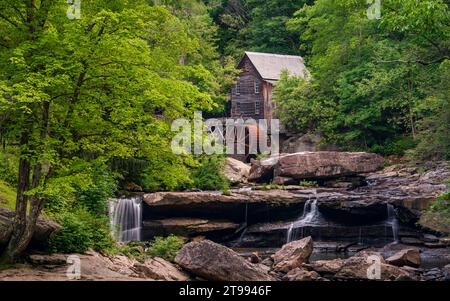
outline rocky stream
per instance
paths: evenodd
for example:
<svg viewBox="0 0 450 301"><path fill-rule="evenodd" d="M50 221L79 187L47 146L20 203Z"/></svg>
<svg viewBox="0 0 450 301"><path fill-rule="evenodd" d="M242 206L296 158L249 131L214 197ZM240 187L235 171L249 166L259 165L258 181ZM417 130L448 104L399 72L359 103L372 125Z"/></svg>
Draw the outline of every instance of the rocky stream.
<svg viewBox="0 0 450 301"><path fill-rule="evenodd" d="M156 236L176 235L184 237L189 241L178 254L175 265L159 259L149 259L142 263L132 262L128 259L105 259L99 254L84 255L87 261L96 259L120 262L125 267L122 274L109 263L115 274L109 278L180 280L197 279L218 280L325 280L366 279L371 257L378 256L381 266L381 280L449 280L450 244L448 224L438 225L418 223L422 214L439 195L447 191L446 181L450 176L450 168L445 161L426 168L403 164L384 166L384 159L377 155L362 153L312 152L283 155L279 158L254 161L250 165L228 158L224 174L236 185L229 192L209 191L166 192L148 193L136 191L130 196L112 200L112 223L120 228L120 241L125 242L131 240L151 240ZM14 279L14 272L9 274L0 273L0 277ZM43 240L42 234L33 241ZM46 261L40 257L35 260Z"/></svg>

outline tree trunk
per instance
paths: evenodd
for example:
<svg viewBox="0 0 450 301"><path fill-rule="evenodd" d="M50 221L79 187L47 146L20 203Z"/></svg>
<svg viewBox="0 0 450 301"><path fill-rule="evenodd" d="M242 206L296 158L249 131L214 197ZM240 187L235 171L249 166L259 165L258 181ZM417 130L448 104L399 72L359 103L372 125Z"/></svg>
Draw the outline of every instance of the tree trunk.
<svg viewBox="0 0 450 301"><path fill-rule="evenodd" d="M18 187L17 191L15 216L13 220L13 228L11 237L8 245L2 257L2 261L11 263L17 260L18 254L15 250L19 244L27 226L27 213L28 197L25 192L29 190L30 182L30 174L31 170L30 161L26 158L21 158L19 162L19 174ZM26 133L24 138L28 141L28 135Z"/></svg>
<svg viewBox="0 0 450 301"><path fill-rule="evenodd" d="M34 233L37 220L42 210L43 200L35 194L30 197L27 193L30 189L34 189L40 186L43 178L43 164L37 162L33 168L33 176L30 188L31 165L27 148L21 155L19 163L19 176L16 203L16 214L13 221L13 231L7 247L0 261L12 263L18 260L27 247ZM48 130L49 108L49 102L44 102L42 114L42 126L40 130L40 137L42 142L46 138ZM31 127L27 127L22 134L21 141L21 146L28 148L30 143ZM28 204L30 204L28 217L27 212Z"/></svg>
<svg viewBox="0 0 450 301"><path fill-rule="evenodd" d="M28 218L27 216L24 223L20 223L16 234L13 229L13 235L10 241L6 250L8 261L13 262L18 260L29 244L34 233L37 220L41 212L43 203L41 199L34 195L29 198L29 209ZM42 166L39 164L34 167L33 175L33 179L31 188L33 189L39 186L41 180L42 174ZM26 211L26 206L25 207L25 213Z"/></svg>

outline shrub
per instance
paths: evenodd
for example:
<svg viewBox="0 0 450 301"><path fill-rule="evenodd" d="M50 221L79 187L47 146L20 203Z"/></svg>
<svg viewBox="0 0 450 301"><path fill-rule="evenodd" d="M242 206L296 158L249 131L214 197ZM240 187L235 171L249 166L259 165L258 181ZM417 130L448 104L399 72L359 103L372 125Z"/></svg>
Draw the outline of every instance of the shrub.
<svg viewBox="0 0 450 301"><path fill-rule="evenodd" d="M67 212L56 217L56 221L60 223L62 227L62 229L51 236L49 243L49 248L50 252L72 253L76 252L81 253L85 252L91 248L97 251L102 251L114 247L114 241L110 234L109 222L106 217L97 217L93 215L84 208L81 208L73 212Z"/></svg>
<svg viewBox="0 0 450 301"><path fill-rule="evenodd" d="M148 165L139 176L138 179L137 184L147 191L158 191L165 190L170 191L186 189L192 185L192 179L190 171L188 167L194 163L190 156L179 156L175 155L171 152L165 152L162 150L153 157L148 159Z"/></svg>
<svg viewBox="0 0 450 301"><path fill-rule="evenodd" d="M113 255L122 255L131 258L133 258L143 263L148 255L145 251L145 249L148 244L148 242L140 241L131 241L123 244L116 244L113 248L109 248L106 250L108 254Z"/></svg>
<svg viewBox="0 0 450 301"><path fill-rule="evenodd" d="M414 140L411 136L403 136L385 141L383 145L379 145L377 144L371 147L369 151L371 152L378 153L385 156L392 155L402 156L409 150L414 148L416 146L416 142Z"/></svg>
<svg viewBox="0 0 450 301"><path fill-rule="evenodd" d="M220 156L209 156L201 159L198 167L193 171L193 175L194 187L199 189L206 190L215 190L228 191L229 187L229 183L225 176L223 175L222 171L224 168L225 158Z"/></svg>
<svg viewBox="0 0 450 301"><path fill-rule="evenodd" d="M57 220L61 225L62 229L51 236L49 243L49 248L50 252L57 252L68 253L77 252L82 253L88 250L92 244L91 238L89 234L89 230L86 224L75 214L68 213L60 216Z"/></svg>
<svg viewBox="0 0 450 301"><path fill-rule="evenodd" d="M429 209L429 211L434 212L439 212L447 214L447 215L450 221L450 192L446 192L438 197L431 205Z"/></svg>
<svg viewBox="0 0 450 301"><path fill-rule="evenodd" d="M161 237L155 237L154 242L152 242L147 251L149 255L163 258L169 261L174 261L175 258L179 250L180 250L184 243L183 239L180 238L173 235L169 235L169 236L165 238Z"/></svg>

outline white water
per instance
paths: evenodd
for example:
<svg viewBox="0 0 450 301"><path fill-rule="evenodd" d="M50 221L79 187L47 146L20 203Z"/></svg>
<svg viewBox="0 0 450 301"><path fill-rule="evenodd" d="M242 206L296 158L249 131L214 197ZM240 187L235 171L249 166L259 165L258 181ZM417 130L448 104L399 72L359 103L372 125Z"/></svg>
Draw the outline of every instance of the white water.
<svg viewBox="0 0 450 301"><path fill-rule="evenodd" d="M387 224L391 226L394 242L398 242L399 241L398 236L398 221L395 212L395 210L392 204L387 204L387 216L388 216L387 220Z"/></svg>
<svg viewBox="0 0 450 301"><path fill-rule="evenodd" d="M292 223L288 229L287 234L287 242L289 243L297 238L297 228L301 228L301 235L303 238L303 227L310 225L316 225L320 223L320 219L321 215L318 209L317 200L317 194L314 200L309 199L305 204L303 212L301 217L297 220Z"/></svg>
<svg viewBox="0 0 450 301"><path fill-rule="evenodd" d="M119 242L140 241L141 239L142 213L142 201L140 197L134 197L136 198L110 199L110 218L113 235L117 238Z"/></svg>

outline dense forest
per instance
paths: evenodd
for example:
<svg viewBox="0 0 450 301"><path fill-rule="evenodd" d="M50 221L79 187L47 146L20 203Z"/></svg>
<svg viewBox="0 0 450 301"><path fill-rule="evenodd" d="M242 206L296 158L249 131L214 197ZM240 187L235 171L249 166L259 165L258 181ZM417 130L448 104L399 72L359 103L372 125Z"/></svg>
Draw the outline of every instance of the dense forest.
<svg viewBox="0 0 450 301"><path fill-rule="evenodd" d="M274 92L277 116L291 131L299 133L320 133L325 143L333 143L343 150L357 150L400 156L419 162L426 160L448 160L450 147L450 67L449 56L450 36L448 0L382 0L381 19L368 19L366 0L120 0L81 0L81 19L68 19L66 1L31 0L2 0L0 6L0 204L16 211L13 233L3 256L4 261L13 261L19 258L29 243L38 217L44 215L58 221L64 228L49 243L53 251L67 252L114 249L114 240L109 234L108 199L131 183L147 191L202 189L228 190L228 185L220 172L224 158L173 154L170 147L172 137L171 124L176 117L192 118L194 111L203 111L205 116L227 116L227 97L230 86L236 82L236 63L245 51L300 55L304 58L310 75L305 79L283 75Z"/></svg>

